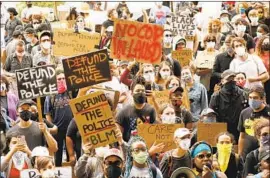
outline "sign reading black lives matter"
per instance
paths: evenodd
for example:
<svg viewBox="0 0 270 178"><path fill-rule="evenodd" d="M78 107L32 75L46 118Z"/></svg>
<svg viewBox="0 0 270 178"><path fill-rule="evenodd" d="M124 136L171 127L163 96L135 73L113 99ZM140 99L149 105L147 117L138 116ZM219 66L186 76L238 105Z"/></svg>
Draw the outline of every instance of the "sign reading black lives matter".
<svg viewBox="0 0 270 178"><path fill-rule="evenodd" d="M63 60L63 64L65 76L66 78L67 87L70 91L71 90L77 89L89 86L108 81L111 79L110 70L107 51L106 49L102 50L101 50L85 54L72 57Z"/></svg>
<svg viewBox="0 0 270 178"><path fill-rule="evenodd" d="M173 33L175 36L179 35L184 37L187 36L194 36L195 34L196 27L195 22L195 18L192 17L175 15L171 17L172 29Z"/></svg>
<svg viewBox="0 0 270 178"><path fill-rule="evenodd" d="M49 95L56 94L58 93L57 88L56 76L55 67L54 65L46 65L48 66L43 66L32 68L28 68L16 71L17 84L18 88L19 99L31 99L35 98Z"/></svg>

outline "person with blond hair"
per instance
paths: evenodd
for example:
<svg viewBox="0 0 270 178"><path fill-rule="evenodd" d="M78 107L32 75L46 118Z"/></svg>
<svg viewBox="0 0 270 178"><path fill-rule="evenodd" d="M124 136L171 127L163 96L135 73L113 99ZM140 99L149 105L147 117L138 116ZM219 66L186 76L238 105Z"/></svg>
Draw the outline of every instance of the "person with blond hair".
<svg viewBox="0 0 270 178"><path fill-rule="evenodd" d="M208 25L208 33L214 35L216 37L216 41L215 48L217 50L221 49L219 48L223 45L225 38L225 34L224 36L221 32L222 22L218 19L214 19L210 21Z"/></svg>

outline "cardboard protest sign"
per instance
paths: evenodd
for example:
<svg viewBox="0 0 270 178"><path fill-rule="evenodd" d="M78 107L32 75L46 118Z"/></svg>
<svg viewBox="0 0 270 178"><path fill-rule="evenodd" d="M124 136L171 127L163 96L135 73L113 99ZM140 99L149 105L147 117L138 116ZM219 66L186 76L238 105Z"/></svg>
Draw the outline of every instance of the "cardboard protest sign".
<svg viewBox="0 0 270 178"><path fill-rule="evenodd" d="M91 87L87 92L87 94L92 93L98 91L103 91L106 96L106 97L111 99L113 103L113 112L116 108L119 100L120 94L120 92L118 91L107 89L99 87Z"/></svg>
<svg viewBox="0 0 270 178"><path fill-rule="evenodd" d="M166 103L170 103L169 95L169 91L167 90L163 90L165 91L153 91L153 99L155 108L159 110L162 105Z"/></svg>
<svg viewBox="0 0 270 178"><path fill-rule="evenodd" d="M66 81L68 89L71 90L81 88L92 85L93 85L111 80L110 70L107 51L105 48L104 50L102 50L81 55L68 58L63 60L64 74L65 72Z"/></svg>
<svg viewBox="0 0 270 178"><path fill-rule="evenodd" d="M90 142L93 146L93 148L104 146L108 144L113 143L116 141L115 131L116 127L114 118L106 97L103 91L98 91L88 95L74 99L70 100L70 106L72 110L78 128L82 138L83 143L87 143Z"/></svg>
<svg viewBox="0 0 270 178"><path fill-rule="evenodd" d="M149 63L156 64L160 63L162 55L162 45L163 31L163 27L159 25L146 23L142 23L133 21L123 20L118 19L114 21L114 30L112 38L110 58L116 58L122 60L135 60L142 63Z"/></svg>
<svg viewBox="0 0 270 178"><path fill-rule="evenodd" d="M171 17L172 29L173 33L176 37L176 35L184 36L188 35L190 36L194 36L195 34L196 27L195 23L195 19L194 17L174 15Z"/></svg>
<svg viewBox="0 0 270 178"><path fill-rule="evenodd" d="M138 135L139 135L144 138L146 143L149 149L156 141L156 144L161 143L165 143L166 146L165 147L163 151L167 151L176 148L176 146L174 142L174 138L173 138L175 130L179 128L183 128L185 126L182 124L141 124L137 126L138 131Z"/></svg>
<svg viewBox="0 0 270 178"><path fill-rule="evenodd" d="M200 141L204 141L208 142L211 146L215 146L216 144L216 137L219 133L227 131L227 123L198 123L197 140Z"/></svg>
<svg viewBox="0 0 270 178"><path fill-rule="evenodd" d="M69 165L69 167L56 167L54 170L55 176L57 176L59 178L72 178L72 169ZM36 169L27 169L20 171L20 178L35 178L39 177L40 174L38 170Z"/></svg>
<svg viewBox="0 0 270 178"><path fill-rule="evenodd" d="M76 33L75 34L74 29L54 29L53 31L54 35L53 39L55 43L53 47L53 54L56 56L73 56L81 54L88 53L94 50L96 45L99 45L100 39L100 34L96 33L82 32Z"/></svg>
<svg viewBox="0 0 270 178"><path fill-rule="evenodd" d="M215 54L208 54L202 53L198 53L196 58L195 63L197 68L201 68L212 69L215 61Z"/></svg>
<svg viewBox="0 0 270 178"><path fill-rule="evenodd" d="M56 74L54 65L49 65L45 66L41 66L32 68L28 68L19 70L16 71L16 75L18 90L19 99L31 99L35 98L49 95L56 94L58 93L57 88L56 78Z"/></svg>
<svg viewBox="0 0 270 178"><path fill-rule="evenodd" d="M180 64L182 67L187 66L189 66L189 64L192 59L193 53L191 49L184 49L182 50L172 51L172 58L178 60Z"/></svg>

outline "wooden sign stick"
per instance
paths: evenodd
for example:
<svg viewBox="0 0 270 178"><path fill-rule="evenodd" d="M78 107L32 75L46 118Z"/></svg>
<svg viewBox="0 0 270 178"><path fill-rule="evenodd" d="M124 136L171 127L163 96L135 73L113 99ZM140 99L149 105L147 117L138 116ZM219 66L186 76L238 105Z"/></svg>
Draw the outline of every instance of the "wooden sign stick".
<svg viewBox="0 0 270 178"><path fill-rule="evenodd" d="M43 122L42 114L41 103L41 98L39 97L37 97L37 102L38 116L39 122Z"/></svg>

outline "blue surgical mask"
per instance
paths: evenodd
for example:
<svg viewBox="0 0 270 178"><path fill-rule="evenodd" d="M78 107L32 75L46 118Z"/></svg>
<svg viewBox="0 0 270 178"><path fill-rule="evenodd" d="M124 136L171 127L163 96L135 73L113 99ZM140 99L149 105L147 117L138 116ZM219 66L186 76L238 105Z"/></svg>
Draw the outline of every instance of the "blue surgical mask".
<svg viewBox="0 0 270 178"><path fill-rule="evenodd" d="M249 99L249 106L254 110L255 110L259 109L263 102L262 100Z"/></svg>
<svg viewBox="0 0 270 178"><path fill-rule="evenodd" d="M205 118L202 120L204 124L205 123L215 123L216 121L216 117L209 117Z"/></svg>

